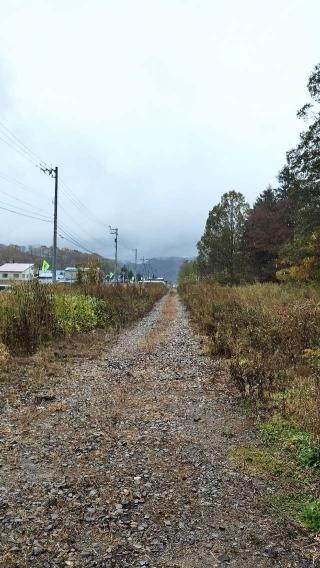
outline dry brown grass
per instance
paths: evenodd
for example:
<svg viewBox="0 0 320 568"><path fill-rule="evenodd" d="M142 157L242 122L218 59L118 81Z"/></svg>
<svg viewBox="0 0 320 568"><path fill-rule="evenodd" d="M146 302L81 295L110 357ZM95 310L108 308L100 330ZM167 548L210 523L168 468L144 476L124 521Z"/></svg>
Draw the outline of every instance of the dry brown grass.
<svg viewBox="0 0 320 568"><path fill-rule="evenodd" d="M231 378L243 396L251 398L259 406L263 405L279 412L286 417L291 417L299 423L302 428L320 437L320 388L316 387L320 369L320 353L319 344L320 314L319 291L310 287L288 287L270 284L233 287L225 287L207 283L184 285L181 290L182 297L194 315L206 337L202 342L206 353L225 357L228 361ZM308 351L309 358L305 359Z"/></svg>

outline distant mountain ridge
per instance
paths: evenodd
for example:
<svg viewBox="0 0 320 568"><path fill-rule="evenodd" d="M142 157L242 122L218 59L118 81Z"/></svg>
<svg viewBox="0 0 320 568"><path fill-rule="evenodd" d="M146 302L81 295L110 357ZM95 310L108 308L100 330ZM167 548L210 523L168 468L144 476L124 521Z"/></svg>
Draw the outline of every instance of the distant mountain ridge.
<svg viewBox="0 0 320 568"><path fill-rule="evenodd" d="M159 257L151 258L146 261L144 265L140 263L137 266L137 272L141 273L144 277L153 277L151 276L162 277L169 282L176 283L178 275L181 265L188 259L183 257L177 257L173 256L171 257ZM134 263L129 261L124 263L126 266L132 270L134 269Z"/></svg>

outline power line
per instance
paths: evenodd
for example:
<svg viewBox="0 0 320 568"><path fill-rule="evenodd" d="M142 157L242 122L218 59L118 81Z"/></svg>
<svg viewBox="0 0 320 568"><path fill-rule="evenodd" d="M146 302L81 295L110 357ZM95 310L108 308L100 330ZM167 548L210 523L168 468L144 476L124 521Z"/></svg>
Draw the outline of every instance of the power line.
<svg viewBox="0 0 320 568"><path fill-rule="evenodd" d="M38 167L41 171L55 178L54 220L53 267L53 280L55 280L56 268L57 234L58 223L57 225L58 202L57 198L58 192L58 168L53 168L43 161L41 157L29 147L11 130L0 120L0 140L23 157L34 166ZM83 215L85 211L86 218L91 217L95 222L100 224L105 230L107 225L94 215L65 182L60 180L62 187L62 193ZM48 222L53 222L49 218L38 209L35 214L26 210L21 207L0 201L7 207L0 207L3 210L31 218ZM96 254L86 247L75 237L59 225L59 229L75 244L91 254ZM118 228L114 229L110 228L110 232L115 235L115 263L117 272L118 257ZM9 178L0 174L0 177L6 181L17 185L30 191L27 185L14 179ZM17 197L13 197L4 191L0 192L16 201L20 202L30 208L34 206L26 201ZM93 238L86 230L81 227L90 237ZM79 226L77 222L72 219L73 223ZM123 246L128 250L132 250L131 248Z"/></svg>
<svg viewBox="0 0 320 568"><path fill-rule="evenodd" d="M66 236L58 235L61 237L67 240L73 244L84 250L90 254L97 256L102 256L97 253L91 250L78 241L76 237L75 237L67 231L60 225L58 226L59 230Z"/></svg>
<svg viewBox="0 0 320 568"><path fill-rule="evenodd" d="M17 211L11 209L6 207L0 206L0 209L13 213L19 215L30 218L35 219L46 222L52 223L52 220L50 219L42 218L38 216L28 214Z"/></svg>
<svg viewBox="0 0 320 568"><path fill-rule="evenodd" d="M13 208L17 210L20 210L25 213L29 213L33 214L38 215L44 218L50 219L50 217L44 213L43 213L40 211L34 210L31 205L31 209L33 210L29 211L24 207L24 208L20 206L10 203L0 200L0 203L11 208Z"/></svg>
<svg viewBox="0 0 320 568"><path fill-rule="evenodd" d="M1 189L0 192L2 194L9 198L19 202L29 207L33 208L34 206L28 202L17 197L13 196L10 194ZM43 211L43 209L37 209L38 213L39 212ZM15 206L14 204L13 206Z"/></svg>
<svg viewBox="0 0 320 568"><path fill-rule="evenodd" d="M6 175L2 173L0 173L0 178L9 183L17 186L18 188L20 185L21 189L27 190L30 193L32 193L37 196L43 199L48 199L48 196L46 196L41 193L33 188L22 182L16 179Z"/></svg>
<svg viewBox="0 0 320 568"><path fill-rule="evenodd" d="M90 244L89 246L88 242L81 240L83 239L73 232L71 232L68 226L67 226L63 223L59 222L58 226L59 230L62 230L71 238L84 248L90 249ZM90 252L92 252L91 249ZM95 254L97 253L92 253Z"/></svg>
<svg viewBox="0 0 320 568"><path fill-rule="evenodd" d="M37 167L37 165L30 157L27 153L23 153L19 148L11 144L6 140L0 136L0 140L6 144L9 147L14 150L24 158L28 161L34 166Z"/></svg>
<svg viewBox="0 0 320 568"><path fill-rule="evenodd" d="M98 223L105 229L107 228L107 224L105 223L89 210L88 211L88 206L84 204L64 181L60 182L64 189L64 194L83 214L83 210L85 211L86 215L87 216L91 216L92 219L97 223Z"/></svg>
<svg viewBox="0 0 320 568"><path fill-rule="evenodd" d="M45 164L45 162L19 138L0 120L0 131L1 131L3 135L7 136L17 147L21 147L21 150L27 154L29 154L30 158L33 160L39 161L41 163Z"/></svg>
<svg viewBox="0 0 320 568"><path fill-rule="evenodd" d="M98 245L101 247L102 245L100 241L90 233L76 221L64 207L63 207L60 202L59 207L59 209L63 211L63 212L71 221L74 225L82 231L84 231L92 241L95 241L100 244Z"/></svg>

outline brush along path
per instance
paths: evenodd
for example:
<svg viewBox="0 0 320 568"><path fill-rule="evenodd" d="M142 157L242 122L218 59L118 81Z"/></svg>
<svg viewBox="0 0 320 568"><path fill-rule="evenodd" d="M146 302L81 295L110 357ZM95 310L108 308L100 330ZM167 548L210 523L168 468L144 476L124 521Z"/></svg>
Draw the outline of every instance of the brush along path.
<svg viewBox="0 0 320 568"><path fill-rule="evenodd" d="M238 415L231 395L227 394L223 374L218 365L202 354L200 344L192 332L185 310L175 294L169 294L158 303L151 313L131 329L122 333L113 345L106 348L100 357L61 365L57 377L40 377L35 385L27 384L14 399L8 385L8 400L2 408L1 435L1 566L42 568L85 567L141 567L209 568L216 566L255 567L308 567L314 565L307 553L309 541L297 529L283 525L271 517L262 504L261 494L271 489L234 469L228 459L228 451L236 442L247 437L245 420Z"/></svg>

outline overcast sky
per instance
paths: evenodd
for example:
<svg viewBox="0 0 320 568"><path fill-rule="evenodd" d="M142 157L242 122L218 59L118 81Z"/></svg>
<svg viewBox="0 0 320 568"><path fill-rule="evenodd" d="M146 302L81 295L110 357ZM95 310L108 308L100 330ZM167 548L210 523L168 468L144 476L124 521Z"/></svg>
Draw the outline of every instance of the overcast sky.
<svg viewBox="0 0 320 568"><path fill-rule="evenodd" d="M250 203L275 177L285 160L285 152L296 144L303 123L296 118L296 111L308 100L307 79L320 57L320 2L316 0L224 0L0 0L0 177L0 206L47 217L52 215L53 180L44 175L29 161L2 140L8 141L6 126L29 148L50 165L58 165L61 178L59 221L68 235L86 247L107 256L112 254L112 238L108 233L108 224L119 227L121 259L134 257L131 248L138 247L140 256L192 256L203 230L208 212L224 192L234 189L243 192ZM52 243L52 227L49 223L0 210L0 243ZM59 246L76 247L59 237Z"/></svg>

